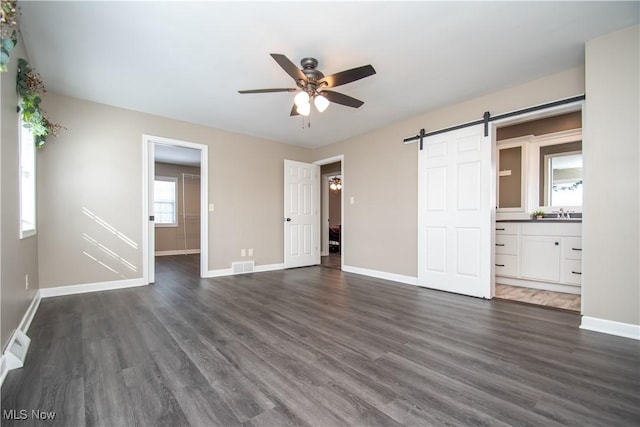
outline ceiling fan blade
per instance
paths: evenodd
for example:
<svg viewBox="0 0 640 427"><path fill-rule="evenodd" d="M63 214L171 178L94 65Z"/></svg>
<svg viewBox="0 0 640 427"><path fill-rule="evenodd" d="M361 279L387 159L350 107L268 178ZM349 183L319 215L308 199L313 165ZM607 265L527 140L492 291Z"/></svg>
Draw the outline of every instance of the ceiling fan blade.
<svg viewBox="0 0 640 427"><path fill-rule="evenodd" d="M294 103L291 110L290 115L291 117L299 115L298 111L297 113L297 108L295 104L296 103Z"/></svg>
<svg viewBox="0 0 640 427"><path fill-rule="evenodd" d="M364 104L364 102L357 99L341 93L330 91L323 90L319 93L324 96L331 102L355 108L358 108Z"/></svg>
<svg viewBox="0 0 640 427"><path fill-rule="evenodd" d="M335 87L356 81L363 78L370 76L376 73L375 69L370 65L366 65L337 73L330 75L320 79L319 83L327 83L323 86L328 88Z"/></svg>
<svg viewBox="0 0 640 427"><path fill-rule="evenodd" d="M273 58L283 69L288 74L297 82L301 80L305 82L308 81L306 77L299 68L284 55L280 54L275 54L270 54Z"/></svg>
<svg viewBox="0 0 640 427"><path fill-rule="evenodd" d="M264 93L283 92L294 92L298 89L292 88L272 88L271 89L267 89L245 90L239 90L238 92L241 94Z"/></svg>

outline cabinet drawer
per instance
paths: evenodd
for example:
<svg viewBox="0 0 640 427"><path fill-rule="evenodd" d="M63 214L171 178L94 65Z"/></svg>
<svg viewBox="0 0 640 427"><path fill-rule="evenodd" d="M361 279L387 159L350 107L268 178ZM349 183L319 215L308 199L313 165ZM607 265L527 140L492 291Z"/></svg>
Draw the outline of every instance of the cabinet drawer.
<svg viewBox="0 0 640 427"><path fill-rule="evenodd" d="M517 277L517 256L513 255L508 255L496 254L495 259L495 276L506 276Z"/></svg>
<svg viewBox="0 0 640 427"><path fill-rule="evenodd" d="M567 259L576 260L582 260L582 238L563 238L563 257Z"/></svg>
<svg viewBox="0 0 640 427"><path fill-rule="evenodd" d="M520 224L514 223L509 223L499 222L501 223L496 223L496 229L495 227L496 235L501 234L512 234L514 235L518 233L518 225Z"/></svg>
<svg viewBox="0 0 640 427"><path fill-rule="evenodd" d="M563 268L562 281L569 284L574 284L581 285L581 280L582 264L580 260L571 260L565 259L563 262Z"/></svg>
<svg viewBox="0 0 640 427"><path fill-rule="evenodd" d="M513 255L517 255L517 236L513 235L496 235L495 242L495 250L496 254Z"/></svg>

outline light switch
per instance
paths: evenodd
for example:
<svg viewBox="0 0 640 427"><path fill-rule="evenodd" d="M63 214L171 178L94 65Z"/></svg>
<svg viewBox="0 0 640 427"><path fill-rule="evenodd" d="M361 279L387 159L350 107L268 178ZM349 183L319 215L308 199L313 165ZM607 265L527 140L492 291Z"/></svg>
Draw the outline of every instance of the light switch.
<svg viewBox="0 0 640 427"><path fill-rule="evenodd" d="M350 204L353 205L355 204L355 198L356 197L352 196L350 198Z"/></svg>
<svg viewBox="0 0 640 427"><path fill-rule="evenodd" d="M211 203L209 205L209 212L214 212L214 205L215 204Z"/></svg>
<svg viewBox="0 0 640 427"><path fill-rule="evenodd" d="M245 257L246 255L246 249L241 249L241 257Z"/></svg>
<svg viewBox="0 0 640 427"><path fill-rule="evenodd" d="M248 251L248 256L251 257L253 256L253 248L249 248Z"/></svg>

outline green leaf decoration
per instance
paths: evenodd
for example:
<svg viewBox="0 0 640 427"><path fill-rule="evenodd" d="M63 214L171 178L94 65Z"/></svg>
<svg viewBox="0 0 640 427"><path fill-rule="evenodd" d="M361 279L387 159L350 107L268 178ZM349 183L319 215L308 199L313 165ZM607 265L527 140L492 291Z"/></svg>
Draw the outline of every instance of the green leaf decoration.
<svg viewBox="0 0 640 427"><path fill-rule="evenodd" d="M15 45L14 41L10 38L2 38L1 43L2 44L2 48L9 52L13 49Z"/></svg>
<svg viewBox="0 0 640 427"><path fill-rule="evenodd" d="M42 101L41 92L44 92L44 86L41 77L29 66L27 61L23 58L18 58L18 65L16 83L16 90L20 97L19 111L22 116L23 126L28 129L30 129L34 136L34 141L37 148L42 148L46 141L46 137L50 135L56 136L60 129L65 129L60 125L52 122L45 117L43 111L39 108ZM0 47L0 55L5 49L4 38Z"/></svg>

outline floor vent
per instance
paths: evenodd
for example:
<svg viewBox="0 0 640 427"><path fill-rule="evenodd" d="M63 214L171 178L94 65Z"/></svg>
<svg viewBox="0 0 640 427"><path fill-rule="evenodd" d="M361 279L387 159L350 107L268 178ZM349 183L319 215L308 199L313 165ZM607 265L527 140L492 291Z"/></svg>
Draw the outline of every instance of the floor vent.
<svg viewBox="0 0 640 427"><path fill-rule="evenodd" d="M232 268L233 274L239 274L253 272L254 270L254 261L247 261L245 262L236 262L232 263Z"/></svg>

